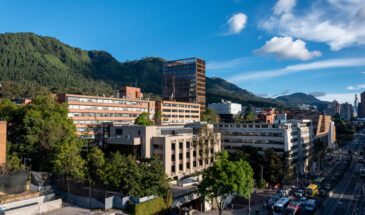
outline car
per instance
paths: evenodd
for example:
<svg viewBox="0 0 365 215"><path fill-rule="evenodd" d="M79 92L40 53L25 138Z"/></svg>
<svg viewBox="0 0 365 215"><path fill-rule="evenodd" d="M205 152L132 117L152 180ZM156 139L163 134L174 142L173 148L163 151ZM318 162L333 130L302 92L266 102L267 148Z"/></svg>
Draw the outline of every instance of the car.
<svg viewBox="0 0 365 215"><path fill-rule="evenodd" d="M327 195L327 194L326 190L322 189L320 189L319 192L319 196L322 197L326 197Z"/></svg>
<svg viewBox="0 0 365 215"><path fill-rule="evenodd" d="M289 189L282 188L284 189L280 189L278 192L278 193L281 197L285 197L289 196Z"/></svg>
<svg viewBox="0 0 365 215"><path fill-rule="evenodd" d="M303 197L304 193L305 192L303 188L299 188L295 190L293 194L295 197Z"/></svg>
<svg viewBox="0 0 365 215"><path fill-rule="evenodd" d="M267 209L271 209L274 205L280 198L281 197L277 194L272 195L270 198L269 197L266 201L266 205Z"/></svg>
<svg viewBox="0 0 365 215"><path fill-rule="evenodd" d="M326 183L325 185L325 189L328 190L330 190L332 188L332 184L330 183Z"/></svg>
<svg viewBox="0 0 365 215"><path fill-rule="evenodd" d="M299 200L299 202L302 208L303 207L304 207L307 201L307 198L305 197L301 197Z"/></svg>
<svg viewBox="0 0 365 215"><path fill-rule="evenodd" d="M305 210L307 211L311 211L312 212L316 210L316 206L317 206L316 200L312 199L310 199L306 202L305 206Z"/></svg>
<svg viewBox="0 0 365 215"><path fill-rule="evenodd" d="M285 210L284 214L287 215L296 215L300 214L301 209L300 207L300 203L295 201L292 201Z"/></svg>

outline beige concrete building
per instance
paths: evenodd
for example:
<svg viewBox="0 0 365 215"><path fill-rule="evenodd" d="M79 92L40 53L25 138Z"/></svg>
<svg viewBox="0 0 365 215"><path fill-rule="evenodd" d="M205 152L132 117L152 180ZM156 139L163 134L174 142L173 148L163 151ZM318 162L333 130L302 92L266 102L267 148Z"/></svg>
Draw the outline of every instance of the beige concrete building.
<svg viewBox="0 0 365 215"><path fill-rule="evenodd" d="M199 122L200 120L200 104L194 103L181 102L169 101L164 100L162 101L156 101L156 112L160 110L161 116L161 118L159 124L164 125L184 125L190 123Z"/></svg>
<svg viewBox="0 0 365 215"><path fill-rule="evenodd" d="M155 101L151 101L139 99L128 99L109 97L92 96L71 94L59 94L57 99L61 102L67 102L69 112L68 115L73 121L76 126L78 135L82 135L94 137L99 131L98 126L105 122L124 123L133 123L140 113L147 112L152 120L155 113Z"/></svg>
<svg viewBox="0 0 365 215"><path fill-rule="evenodd" d="M7 133L7 122L3 121L0 121L0 166L4 164L6 161L6 151Z"/></svg>
<svg viewBox="0 0 365 215"><path fill-rule="evenodd" d="M167 176L180 178L200 171L208 167L213 164L215 153L221 151L221 138L220 133L214 132L213 124L205 124L195 123L182 126L127 126L105 125L104 134L104 147L108 150L114 151L117 150L124 154L131 154L138 158L149 158L153 156L157 156L162 160Z"/></svg>
<svg viewBox="0 0 365 215"><path fill-rule="evenodd" d="M234 152L242 149L243 146L250 146L256 148L261 153L270 148L280 155L286 155L286 159L289 161L291 168L295 168L302 173L308 172L309 162L311 154L312 140L313 135L310 120L289 120L284 122L271 124L269 123L221 123L216 125L216 128L219 129L222 135L222 147L229 152Z"/></svg>

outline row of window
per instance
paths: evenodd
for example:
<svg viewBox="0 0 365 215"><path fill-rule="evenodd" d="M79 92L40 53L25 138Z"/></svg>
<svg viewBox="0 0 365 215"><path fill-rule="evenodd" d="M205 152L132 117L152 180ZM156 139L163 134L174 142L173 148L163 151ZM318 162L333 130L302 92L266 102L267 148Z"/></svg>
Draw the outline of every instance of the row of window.
<svg viewBox="0 0 365 215"><path fill-rule="evenodd" d="M195 151L193 151L193 158L196 158L198 153L199 153L199 156L203 156L203 150L199 150L199 152ZM206 150L205 153L205 154L209 154L209 151L212 155L214 153L214 149L212 147L210 150ZM191 155L190 152L186 152L185 158L190 158ZM171 157L171 161L175 161L176 157L175 154L172 154ZM179 153L179 160L183 160L183 153ZM162 150L162 146L161 144L161 148Z"/></svg>
<svg viewBox="0 0 365 215"><path fill-rule="evenodd" d="M171 168L171 172L173 173L177 172L176 171L175 165L172 165ZM186 169L191 169L190 162L189 162L187 163L186 164ZM179 171L183 171L183 164L179 164ZM203 166L203 160L199 160L198 162L199 166ZM197 166L197 161L193 161L193 168L196 168ZM213 164L214 160L212 157L210 160L211 164L212 162ZM209 164L209 160L205 160L205 164Z"/></svg>
<svg viewBox="0 0 365 215"><path fill-rule="evenodd" d="M199 108L199 106L197 105L193 105L181 104L177 104L163 103L163 107L174 107L189 108Z"/></svg>
<svg viewBox="0 0 365 215"><path fill-rule="evenodd" d="M199 110L195 110L195 111L193 110L189 111L191 110L178 109L180 110L174 109L163 109L162 112L173 112L188 113L199 113Z"/></svg>
<svg viewBox="0 0 365 215"><path fill-rule="evenodd" d="M275 137L284 137L284 134L280 132L281 133L271 132L235 132L223 131L222 134L223 135L241 136L255 136L262 137L260 136Z"/></svg>
<svg viewBox="0 0 365 215"><path fill-rule="evenodd" d="M147 103L145 102L131 101L121 100L107 99L95 98L91 98L73 97L71 96L66 100L71 101L80 102L97 103L115 104L119 104L136 105L141 105Z"/></svg>
<svg viewBox="0 0 365 215"><path fill-rule="evenodd" d="M278 128L278 125L273 124L269 126L268 124L242 124L239 123L235 124L219 124L218 127L221 128Z"/></svg>
<svg viewBox="0 0 365 215"><path fill-rule="evenodd" d="M105 122L117 122L115 123L122 122L127 122L129 121L121 120L74 120L74 122L73 120L74 124L101 124Z"/></svg>
<svg viewBox="0 0 365 215"><path fill-rule="evenodd" d="M139 115L137 114L129 114L113 113L90 113L84 112L86 113L69 113L68 116L71 117L136 117Z"/></svg>
<svg viewBox="0 0 365 215"><path fill-rule="evenodd" d="M197 115L171 115L163 114L162 117L167 118L198 118L201 116Z"/></svg>
<svg viewBox="0 0 365 215"><path fill-rule="evenodd" d="M98 106L94 106L76 105L69 105L70 110L71 109L88 110L104 110L117 111L115 110L124 111L133 111L142 112L146 112L149 110L146 108L134 108L120 107L116 107Z"/></svg>
<svg viewBox="0 0 365 215"><path fill-rule="evenodd" d="M223 142L232 143L246 143L263 144L269 144L282 145L285 143L282 141L264 140L246 139L248 140L236 139L223 139Z"/></svg>

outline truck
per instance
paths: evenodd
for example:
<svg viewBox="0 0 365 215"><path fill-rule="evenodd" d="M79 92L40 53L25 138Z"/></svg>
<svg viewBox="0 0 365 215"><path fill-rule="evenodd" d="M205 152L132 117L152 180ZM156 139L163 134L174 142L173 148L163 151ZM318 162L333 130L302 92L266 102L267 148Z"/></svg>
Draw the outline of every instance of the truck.
<svg viewBox="0 0 365 215"><path fill-rule="evenodd" d="M305 193L308 198L312 198L316 196L318 193L318 185L316 184L309 184L306 189L305 192Z"/></svg>

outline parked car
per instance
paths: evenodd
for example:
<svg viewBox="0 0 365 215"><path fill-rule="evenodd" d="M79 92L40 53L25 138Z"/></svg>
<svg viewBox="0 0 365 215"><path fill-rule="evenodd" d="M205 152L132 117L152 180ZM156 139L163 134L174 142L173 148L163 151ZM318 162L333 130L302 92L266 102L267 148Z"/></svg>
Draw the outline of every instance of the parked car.
<svg viewBox="0 0 365 215"><path fill-rule="evenodd" d="M300 203L295 201L292 201L285 210L285 213L283 214L288 215L299 215L301 210L300 205Z"/></svg>
<svg viewBox="0 0 365 215"><path fill-rule="evenodd" d="M326 183L325 185L325 189L328 190L330 190L332 188L332 184L330 183Z"/></svg>
<svg viewBox="0 0 365 215"><path fill-rule="evenodd" d="M293 194L294 196L299 198L302 197L303 197L304 193L304 189L303 188L299 188L295 190Z"/></svg>
<svg viewBox="0 0 365 215"><path fill-rule="evenodd" d="M327 195L327 194L326 190L322 189L320 189L319 192L319 196L322 197L326 197Z"/></svg>
<svg viewBox="0 0 365 215"><path fill-rule="evenodd" d="M307 201L305 205L305 210L310 211L312 212L316 210L316 205L317 207L316 200L312 199L310 199L308 200Z"/></svg>
<svg viewBox="0 0 365 215"><path fill-rule="evenodd" d="M300 204L302 208L304 208L306 203L307 199L306 197L301 197L299 201Z"/></svg>
<svg viewBox="0 0 365 215"><path fill-rule="evenodd" d="M283 188L284 189L280 189L278 192L278 193L281 197L285 197L289 196L289 189Z"/></svg>

